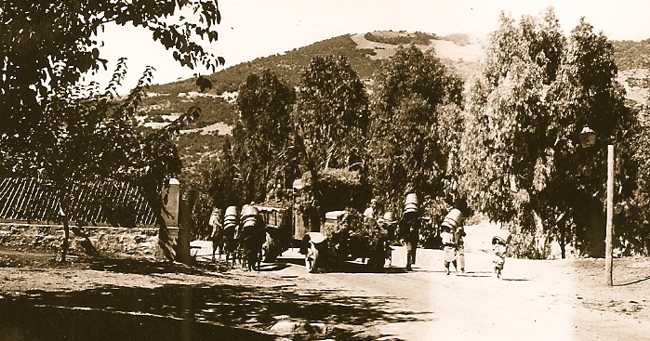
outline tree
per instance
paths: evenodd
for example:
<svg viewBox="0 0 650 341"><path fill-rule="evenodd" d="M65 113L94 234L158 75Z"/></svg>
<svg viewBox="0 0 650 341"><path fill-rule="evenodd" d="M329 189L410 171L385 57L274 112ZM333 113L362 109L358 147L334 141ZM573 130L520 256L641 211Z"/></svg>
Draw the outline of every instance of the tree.
<svg viewBox="0 0 650 341"><path fill-rule="evenodd" d="M414 191L429 198L427 205L431 209L435 208L433 215L441 215L440 205L433 203L442 201L452 205L457 198L456 177L458 155L457 151L462 127L461 104L462 81L454 75L433 54L426 54L412 46L407 48L399 48L394 56L384 64L378 73L372 97L373 113L371 117L369 152L371 156L370 176L374 192L383 197L383 202L393 210L401 207L405 193Z"/></svg>
<svg viewBox="0 0 650 341"><path fill-rule="evenodd" d="M292 116L294 147L299 157L299 165L309 173L310 184L316 207L320 199L318 186L320 172L331 167L345 168L363 160L364 143L368 125L368 99L362 82L345 57L339 56L318 56L313 58L305 70L298 88L297 101ZM317 224L318 219L312 219L313 223Z"/></svg>
<svg viewBox="0 0 650 341"><path fill-rule="evenodd" d="M151 200L153 210L159 212L163 207L159 189L167 178L180 172L180 159L170 137L200 112L195 107L165 129L148 134L141 131L135 123L134 114L152 77L153 68L146 69L137 87L124 99L117 99L117 89L126 72L125 60L121 60L107 88L101 92L94 83L87 87L78 86L78 81L83 74L96 71L107 62L100 57L101 36L99 32L107 23L144 27L152 31L153 38L168 48L179 63L191 67L202 64L213 69L224 62L223 58L214 56L199 45L195 38L218 39L214 26L221 20L216 1L145 0L136 2L123 0L105 1L61 1L52 3L15 1L4 2L0 18L0 73L0 113L3 123L0 127L0 143L4 146L0 158L0 169L6 170L3 175L39 176L58 192L65 234L62 255L64 260L67 252L69 230L68 218L72 213L70 189L76 184L102 179L134 182ZM182 9L192 9L196 15L189 18L168 18ZM163 219L159 216L161 242L165 242L166 231Z"/></svg>
<svg viewBox="0 0 650 341"><path fill-rule="evenodd" d="M85 72L98 70L101 64L105 66L107 61L100 56L99 48L102 44L100 31L106 24L131 25L148 29L152 32L154 40L158 41L170 50L174 58L182 65L193 67L200 64L213 69L224 62L223 58L214 56L205 50L194 38L205 38L209 41L215 41L218 35L214 28L220 20L220 13L215 0L188 1L184 0L145 0L136 2L124 0L36 2L12 0L4 2L0 20L0 48L3 56L0 60L0 116L4 120L0 130L3 147L11 149L13 154L23 155L12 160L15 166L31 169L31 165L14 162L33 160L33 151L47 147L50 141L48 128L44 116L53 89L64 88L76 83ZM196 16L169 18L183 9L193 10Z"/></svg>
<svg viewBox="0 0 650 341"><path fill-rule="evenodd" d="M238 168L243 182L248 190L245 198L257 201L264 200L264 196L278 185L284 188L292 182L295 171L291 169L292 161L289 157L289 137L291 132L290 115L295 99L295 91L280 80L270 70L264 70L261 75L253 74L249 75L246 80L239 88L239 95L237 101L240 117L238 128L233 130L234 137L238 142Z"/></svg>
<svg viewBox="0 0 650 341"><path fill-rule="evenodd" d="M616 72L611 45L604 35L594 33L592 27L582 20L567 39L563 37L553 11L548 10L542 20L525 17L516 25L512 19L502 15L498 30L491 35L486 64L480 78L471 86L466 107L467 113L461 147L461 188L474 208L485 213L493 220L512 223L521 227L518 232L546 233L557 239L563 246L577 234L584 239L601 230L603 220L593 216L593 212L602 214L602 203L597 193L604 193L605 178L604 165L604 147L586 151L580 148L577 137L582 127L588 125L598 132L600 141L622 142L623 133L633 124L634 119L624 106L621 88L615 81ZM601 252L599 244L594 240L583 248L595 255ZM527 250L514 250L523 253Z"/></svg>

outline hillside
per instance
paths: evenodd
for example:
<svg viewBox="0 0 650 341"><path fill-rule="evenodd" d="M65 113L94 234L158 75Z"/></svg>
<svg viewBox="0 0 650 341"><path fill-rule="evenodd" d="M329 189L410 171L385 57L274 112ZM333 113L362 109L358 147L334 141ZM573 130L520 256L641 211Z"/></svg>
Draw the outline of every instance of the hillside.
<svg viewBox="0 0 650 341"><path fill-rule="evenodd" d="M378 68L381 62L394 54L400 44L414 44L424 51L433 51L447 65L465 80L469 79L479 71L484 46L480 40L463 34L455 34L444 36L420 32L390 31L377 31L366 33L342 35L289 51L239 64L205 77L212 82L213 88L204 93L199 93L194 79L152 86L139 117L144 125L154 128L162 126L194 104L202 108L201 118L182 134L177 141L189 177L196 179L197 165L209 162L221 144L225 135L229 135L236 116L237 88L249 74L269 69L291 85L297 85L303 70L314 56L332 54L346 56L363 81L372 84L373 72ZM642 41L614 41L615 57L619 66L619 82L625 86L628 98L636 103L644 103L650 94L650 39Z"/></svg>
<svg viewBox="0 0 650 341"><path fill-rule="evenodd" d="M213 88L204 93L199 93L194 78L171 83L151 86L139 118L143 125L154 129L165 125L193 105L198 105L203 109L199 119L177 139L177 143L184 162L186 173L191 178L196 179L198 164L209 163L221 144L225 135L229 135L236 116L236 99L238 86L250 73L257 73L269 68L282 79L294 86L298 84L303 70L314 56L332 54L346 56L363 81L367 83L372 82L372 75L382 61L393 55L400 44L414 44L424 51L435 51L441 60L466 79L478 69L478 62L482 51L480 43L468 36L459 34L442 37L431 34L419 32L413 33L403 32L382 31L363 34L343 35L318 42L280 54L270 56L239 64L206 77L212 82Z"/></svg>

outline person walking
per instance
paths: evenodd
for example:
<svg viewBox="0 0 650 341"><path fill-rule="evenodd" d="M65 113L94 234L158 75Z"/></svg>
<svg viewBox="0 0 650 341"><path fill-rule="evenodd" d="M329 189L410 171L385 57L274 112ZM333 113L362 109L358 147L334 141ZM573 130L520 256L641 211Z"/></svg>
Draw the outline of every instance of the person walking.
<svg viewBox="0 0 650 341"><path fill-rule="evenodd" d="M450 227L446 225L442 225L442 231L440 235L442 242L443 249L444 253L444 266L446 270L446 274L449 275L450 273L450 263L454 265L454 268L457 273L458 269L456 258L456 246L454 242L454 235L450 232Z"/></svg>
<svg viewBox="0 0 650 341"><path fill-rule="evenodd" d="M400 223L400 232L407 255L406 260L406 265L405 269L408 271L412 271L412 267L416 262L417 245L419 238L419 228L420 223L419 216L418 199L416 193L409 193L406 197L404 211L402 219Z"/></svg>
<svg viewBox="0 0 650 341"><path fill-rule="evenodd" d="M492 238L492 242L494 255L493 264L494 262L494 271L497 279L502 279L502 272L504 267L506 254L507 250L507 238L502 235L497 235Z"/></svg>
<svg viewBox="0 0 650 341"><path fill-rule="evenodd" d="M467 236L463 226L458 226L455 231L454 236L454 243L456 247L456 256L457 264L459 268L461 273L465 273L465 264L464 241L464 237Z"/></svg>
<svg viewBox="0 0 650 341"><path fill-rule="evenodd" d="M397 226L397 222L394 213L391 211L386 211L383 215L379 220L380 232L382 237L383 251L384 260L388 262L388 267L392 266L392 252L391 243L393 243Z"/></svg>
<svg viewBox="0 0 650 341"><path fill-rule="evenodd" d="M221 256L224 252L224 232L222 218L222 210L219 208L214 208L209 219L208 225L212 227L210 238L212 245L212 262L215 262L215 255L218 249L219 251L219 259L221 259Z"/></svg>

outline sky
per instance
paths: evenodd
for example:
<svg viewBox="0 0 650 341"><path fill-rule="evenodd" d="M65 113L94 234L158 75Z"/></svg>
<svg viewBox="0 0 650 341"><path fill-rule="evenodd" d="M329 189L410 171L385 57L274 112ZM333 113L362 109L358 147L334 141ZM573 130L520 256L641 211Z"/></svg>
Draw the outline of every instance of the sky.
<svg viewBox="0 0 650 341"><path fill-rule="evenodd" d="M583 15L599 31L603 31L610 39L623 40L638 40L650 38L650 25L647 20L650 9L650 0L457 0L449 1L415 0L219 0L219 7L222 14L222 22L217 27L220 39L208 47L216 55L225 57L227 67L257 58L279 53L306 45L328 38L349 33L362 33L375 30L400 30L428 32L443 35L453 33L465 33L479 37L485 37L496 28L498 14L503 11L516 18L527 14L536 16L549 7L553 7L565 32L569 32ZM170 52L152 40L150 31L142 29L109 25L101 37L106 44L101 51L102 57L110 61L108 70L112 70L118 58L127 56L129 71L123 92L134 86L146 65L155 66L154 83L165 83L191 77L197 72L181 66L174 61ZM93 77L103 85L110 77L110 72L103 72ZM203 74L209 74L204 70L197 70Z"/></svg>

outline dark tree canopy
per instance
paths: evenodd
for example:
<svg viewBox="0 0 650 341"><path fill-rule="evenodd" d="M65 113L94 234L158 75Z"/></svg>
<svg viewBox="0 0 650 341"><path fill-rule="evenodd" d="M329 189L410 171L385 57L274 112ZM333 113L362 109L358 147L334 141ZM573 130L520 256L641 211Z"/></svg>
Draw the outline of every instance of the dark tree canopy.
<svg viewBox="0 0 650 341"><path fill-rule="evenodd" d="M400 207L406 192L414 191L438 200L444 200L448 197L453 205L456 193L457 150L462 129L461 103L462 97L462 81L454 75L434 56L412 46L407 48L400 48L393 57L384 64L378 73L372 97L371 138L369 145L370 166L370 175L374 191L393 209Z"/></svg>
<svg viewBox="0 0 650 341"><path fill-rule="evenodd" d="M246 80L240 87L237 102L240 115L240 120L233 132L235 156L240 177L245 187L244 196L248 201L252 200L259 201L264 200L267 193L279 186L282 190L289 185L295 175L295 170L292 170L293 161L289 150L291 129L290 116L295 99L295 91L271 72L265 69L260 75L254 74L249 75Z"/></svg>
<svg viewBox="0 0 650 341"><path fill-rule="evenodd" d="M482 74L471 87L467 105L467 116L461 151L461 187L474 208L487 214L493 220L516 223L525 229L540 230L557 239L563 245L572 239L574 235L595 236L589 247L597 254L599 246L597 240L603 219L597 217L601 212L605 181L606 143L615 143L625 147L623 136L635 123L635 119L624 105L622 88L615 81L616 71L612 46L603 34L594 33L592 26L581 20L569 36L565 38L552 11L548 11L542 19L523 17L518 24L506 16L501 16L499 29L491 35L486 64ZM578 134L586 125L598 132L599 146L585 150L579 146ZM625 193L624 175L618 183L621 193Z"/></svg>
<svg viewBox="0 0 650 341"><path fill-rule="evenodd" d="M304 151L303 156L307 163L313 165L306 168L312 172L318 169L332 167L348 167L350 163L360 159L368 125L368 99L362 82L345 57L339 56L313 57L311 62L307 67L298 88L298 97L293 116L294 129L304 144Z"/></svg>
<svg viewBox="0 0 650 341"><path fill-rule="evenodd" d="M0 89L0 142L5 150L21 157L19 161L34 160L34 151L48 147L51 141L47 117L49 102L57 93L74 85L85 72L97 70L108 62L100 57L102 31L105 24L131 25L148 29L152 32L153 39L164 45L181 65L194 67L200 64L213 69L224 62L223 58L214 56L199 44L200 40L214 41L218 38L215 27L221 19L216 0L142 0L138 1L116 0L92 0L33 1L10 0L4 1L0 15ZM175 16L182 9L193 11L195 15L189 17ZM12 165L27 170L35 166L21 163ZM110 92L115 93L116 89L111 87Z"/></svg>

